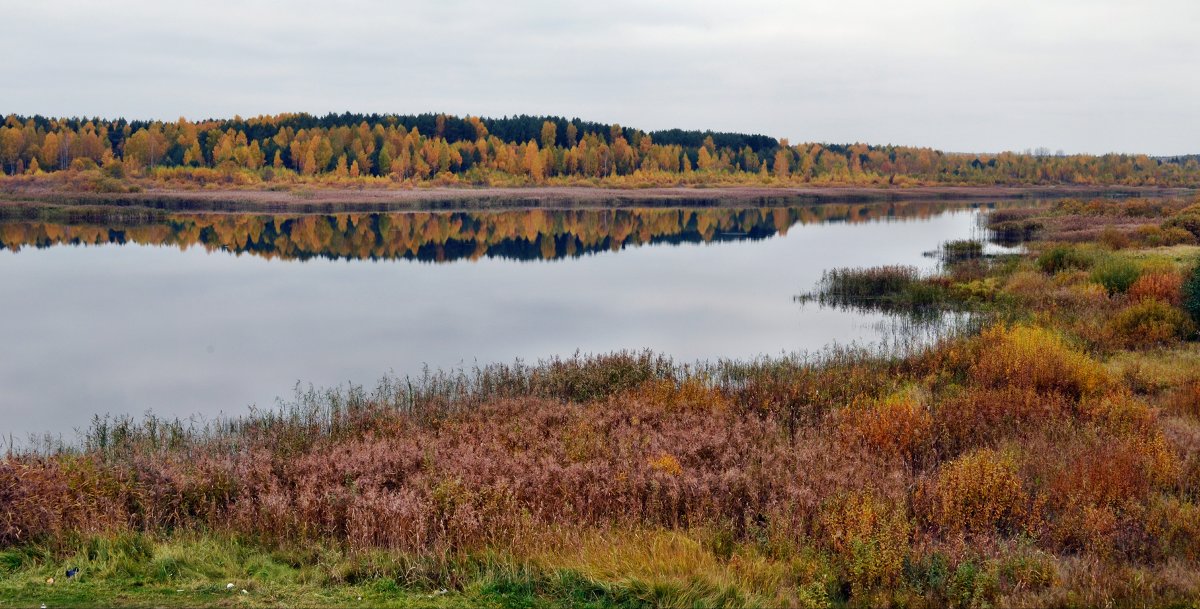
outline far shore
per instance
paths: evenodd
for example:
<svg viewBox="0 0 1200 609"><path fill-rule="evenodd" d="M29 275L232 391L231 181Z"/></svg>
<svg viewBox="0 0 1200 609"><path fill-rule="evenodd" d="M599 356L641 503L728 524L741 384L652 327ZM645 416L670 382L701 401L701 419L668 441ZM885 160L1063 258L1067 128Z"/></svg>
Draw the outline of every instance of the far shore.
<svg viewBox="0 0 1200 609"><path fill-rule="evenodd" d="M1042 186L936 186L890 187L834 186L788 187L733 186L624 188L574 186L514 187L426 187L389 189L298 186L284 190L148 188L136 193L103 193L63 190L27 185L0 185L0 206L25 204L166 206L193 207L214 206L223 209L279 209L333 206L354 207L420 208L424 207L555 206L718 204L724 202L772 204L798 200L811 203L867 201L1005 199L1077 196L1175 196L1195 192L1185 188L1056 185Z"/></svg>

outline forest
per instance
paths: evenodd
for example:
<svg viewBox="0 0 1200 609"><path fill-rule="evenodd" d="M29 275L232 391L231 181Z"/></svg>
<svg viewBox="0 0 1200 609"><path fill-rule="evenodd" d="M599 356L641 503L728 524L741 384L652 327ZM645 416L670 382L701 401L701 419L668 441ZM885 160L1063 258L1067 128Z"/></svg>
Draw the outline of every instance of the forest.
<svg viewBox="0 0 1200 609"><path fill-rule="evenodd" d="M328 114L284 114L222 120L145 121L7 116L0 128L0 183L12 187L41 183L72 191L126 192L146 187L196 188L203 187L271 188L299 184L378 188L429 185L491 186L598 185L621 187L680 185L1043 185L1200 186L1200 163L1194 155L1163 158L1127 154L1067 155L1039 151L966 154L895 145L796 143L761 135L673 129L656 131L557 117L521 116L500 118L460 117L442 114L398 115Z"/></svg>

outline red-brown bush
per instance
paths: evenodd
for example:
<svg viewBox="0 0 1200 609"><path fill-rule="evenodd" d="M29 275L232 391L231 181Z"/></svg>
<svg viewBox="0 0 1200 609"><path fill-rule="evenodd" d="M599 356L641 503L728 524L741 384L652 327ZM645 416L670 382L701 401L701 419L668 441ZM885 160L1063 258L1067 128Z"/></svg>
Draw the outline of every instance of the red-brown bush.
<svg viewBox="0 0 1200 609"><path fill-rule="evenodd" d="M1176 307L1180 306L1182 299L1181 289L1183 281L1181 276L1176 272L1155 272L1145 273L1132 284L1127 292L1131 301L1140 302L1148 300L1157 300Z"/></svg>
<svg viewBox="0 0 1200 609"><path fill-rule="evenodd" d="M839 432L845 442L877 452L889 458L899 459L906 463L912 463L929 451L932 444L932 419L927 408L911 395L898 395L875 401L864 407L851 407L839 412Z"/></svg>

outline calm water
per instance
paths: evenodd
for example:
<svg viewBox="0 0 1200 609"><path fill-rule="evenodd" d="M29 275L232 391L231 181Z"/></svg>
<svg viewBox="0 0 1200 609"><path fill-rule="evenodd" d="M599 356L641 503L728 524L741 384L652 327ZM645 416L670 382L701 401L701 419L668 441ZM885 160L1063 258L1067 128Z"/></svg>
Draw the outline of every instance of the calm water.
<svg viewBox="0 0 1200 609"><path fill-rule="evenodd" d="M792 297L810 289L828 267L910 264L932 269L936 261L922 255L943 241L978 236L976 203L937 202L760 208L651 209L294 215L149 212L30 213L0 220L0 337L0 408L5 436L47 431L70 435L96 414L153 412L173 416L238 414L252 404L271 408L277 396L290 396L297 382L325 386L349 382L370 385L386 373L419 373L423 366L451 367L588 352L650 348L684 360L751 357L820 348L833 342L879 341L881 316L797 305Z"/></svg>

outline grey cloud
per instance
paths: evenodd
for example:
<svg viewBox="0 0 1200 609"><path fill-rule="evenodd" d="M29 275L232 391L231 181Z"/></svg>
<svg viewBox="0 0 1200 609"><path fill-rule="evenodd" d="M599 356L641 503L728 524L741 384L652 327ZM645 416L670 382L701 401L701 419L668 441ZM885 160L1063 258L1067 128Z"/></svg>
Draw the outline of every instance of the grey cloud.
<svg viewBox="0 0 1200 609"><path fill-rule="evenodd" d="M1194 77L1200 52L1200 4L1190 0L1154 0L1136 3L1113 0L972 1L744 2L683 1L590 3L557 1L321 2L151 2L147 0L19 2L0 0L0 8L15 24L0 41L0 82L5 82L0 112L171 118L304 111L452 112L480 114L555 113L649 128L685 127L760 132L801 141L898 143L956 150L1005 150L1042 146L1094 153L1114 151L1172 154L1200 151L1200 121L1193 115L1200 99L1200 80Z"/></svg>

